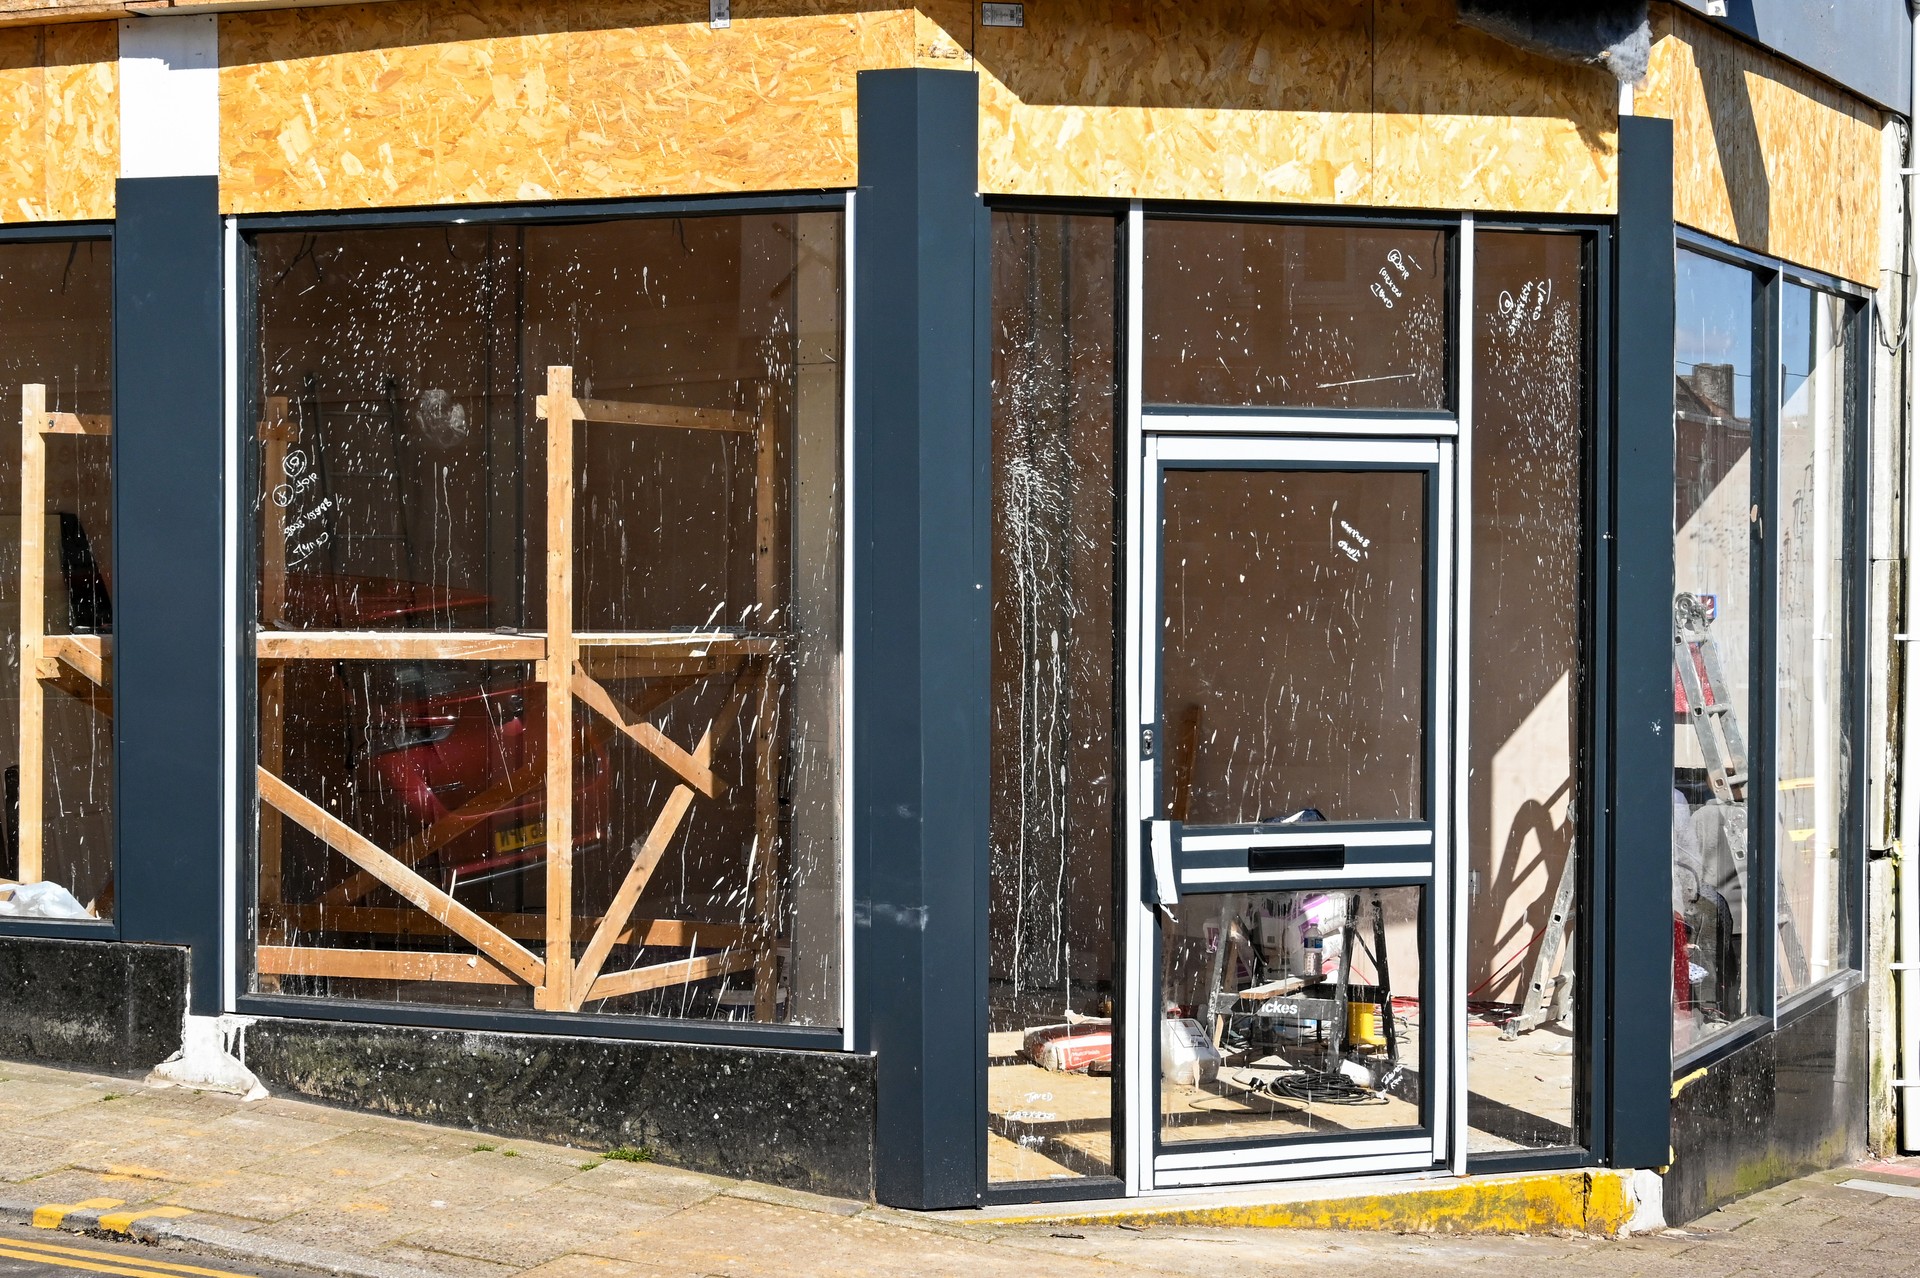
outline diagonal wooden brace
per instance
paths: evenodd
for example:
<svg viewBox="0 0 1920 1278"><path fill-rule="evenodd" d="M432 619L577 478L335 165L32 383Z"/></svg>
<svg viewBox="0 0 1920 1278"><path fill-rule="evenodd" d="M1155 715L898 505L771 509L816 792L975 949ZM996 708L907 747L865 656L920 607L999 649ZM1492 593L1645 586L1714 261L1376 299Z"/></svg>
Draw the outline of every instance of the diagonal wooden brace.
<svg viewBox="0 0 1920 1278"><path fill-rule="evenodd" d="M627 927L632 913L692 802L693 792L688 786L679 786L672 791L609 906L594 932L578 964L572 989L572 1010L578 1011L618 937Z"/></svg>
<svg viewBox="0 0 1920 1278"><path fill-rule="evenodd" d="M599 714L705 797L716 798L725 793L727 786L714 773L711 764L713 751L712 728L694 752L687 751L645 719L643 714L630 707L576 664L572 674L572 692L577 699ZM728 715L724 712L717 724Z"/></svg>
<svg viewBox="0 0 1920 1278"><path fill-rule="evenodd" d="M260 797L321 840L526 983L537 987L545 981L545 963L491 924L264 768L255 768Z"/></svg>

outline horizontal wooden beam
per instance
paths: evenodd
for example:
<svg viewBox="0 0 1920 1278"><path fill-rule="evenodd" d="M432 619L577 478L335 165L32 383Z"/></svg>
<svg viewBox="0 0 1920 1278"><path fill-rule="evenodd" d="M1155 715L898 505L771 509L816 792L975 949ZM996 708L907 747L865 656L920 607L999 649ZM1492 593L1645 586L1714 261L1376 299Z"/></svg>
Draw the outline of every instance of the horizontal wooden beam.
<svg viewBox="0 0 1920 1278"><path fill-rule="evenodd" d="M401 660L539 661L546 656L546 635L535 630L503 634L489 631L258 630L255 637L257 659L264 662L303 660ZM699 634L680 631L647 631L643 632L591 632L575 635L577 644L596 653L613 652L662 663L687 660L734 659L777 652L781 646L778 638L727 633Z"/></svg>
<svg viewBox="0 0 1920 1278"><path fill-rule="evenodd" d="M278 904L261 903L261 920L303 932L388 936L444 936L447 929L421 911L408 907L354 906L313 903ZM634 918L618 931L615 945L640 945L668 948L719 947L747 940L752 930L740 924L654 918ZM476 911L482 919L517 940L542 940L546 934L544 914ZM589 937L602 922L602 918L576 915L574 934Z"/></svg>
<svg viewBox="0 0 1920 1278"><path fill-rule="evenodd" d="M480 661L538 661L545 657L546 643L543 635L503 635L490 632L376 631L258 631L255 638L257 659L263 662L305 660L385 660L408 661L453 660Z"/></svg>
<svg viewBox="0 0 1920 1278"><path fill-rule="evenodd" d="M716 954L649 965L599 977L582 1000L582 1004L650 990L688 984L718 976L741 973L753 969L757 953L751 949L739 948Z"/></svg>
<svg viewBox="0 0 1920 1278"><path fill-rule="evenodd" d="M545 964L536 956L430 882L263 767L256 767L256 783L260 798L482 952L531 986L542 984ZM571 962L571 955L561 955L560 961Z"/></svg>
<svg viewBox="0 0 1920 1278"><path fill-rule="evenodd" d="M255 949L256 970L263 975L298 975L340 978L464 983L495 985L520 985L520 980L482 953L470 955L414 951L393 951L262 945Z"/></svg>
<svg viewBox="0 0 1920 1278"><path fill-rule="evenodd" d="M570 416L573 420L598 423L683 429L713 430L745 433L754 430L754 420L751 414L735 410L576 398L572 402ZM536 398L536 415L543 420L548 417L548 396L542 395Z"/></svg>
<svg viewBox="0 0 1920 1278"><path fill-rule="evenodd" d="M100 437L111 436L112 419L109 415L48 412L34 419L34 425L43 434L58 434Z"/></svg>
<svg viewBox="0 0 1920 1278"><path fill-rule="evenodd" d="M41 636L42 657L63 662L95 685L103 688L111 686L111 638L107 636L59 634Z"/></svg>
<svg viewBox="0 0 1920 1278"><path fill-rule="evenodd" d="M781 645L779 637L732 632L641 631L575 631L574 640L582 648L607 649L664 656L685 656L689 657L766 655L778 651Z"/></svg>

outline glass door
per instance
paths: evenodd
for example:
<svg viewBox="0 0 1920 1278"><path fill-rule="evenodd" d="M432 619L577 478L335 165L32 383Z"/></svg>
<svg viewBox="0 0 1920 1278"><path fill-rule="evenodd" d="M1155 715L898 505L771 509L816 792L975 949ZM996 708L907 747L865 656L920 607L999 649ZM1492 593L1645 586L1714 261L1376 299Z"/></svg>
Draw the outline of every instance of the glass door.
<svg viewBox="0 0 1920 1278"><path fill-rule="evenodd" d="M1137 1105L1145 1189L1435 1168L1447 1161L1454 1086L1450 877L1452 594L1455 566L1451 439L1296 438L1200 433L1184 418L1181 432L1145 434L1139 565L1138 741L1144 937L1133 1012L1142 1027Z"/></svg>

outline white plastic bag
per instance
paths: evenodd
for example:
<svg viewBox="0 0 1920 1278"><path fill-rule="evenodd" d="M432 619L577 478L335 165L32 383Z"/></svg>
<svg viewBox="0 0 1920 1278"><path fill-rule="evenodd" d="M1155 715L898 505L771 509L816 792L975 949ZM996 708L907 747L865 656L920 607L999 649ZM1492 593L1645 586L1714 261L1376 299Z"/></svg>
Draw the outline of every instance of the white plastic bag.
<svg viewBox="0 0 1920 1278"><path fill-rule="evenodd" d="M43 881L0 885L0 915L49 919L86 919L95 917L69 892L57 883Z"/></svg>

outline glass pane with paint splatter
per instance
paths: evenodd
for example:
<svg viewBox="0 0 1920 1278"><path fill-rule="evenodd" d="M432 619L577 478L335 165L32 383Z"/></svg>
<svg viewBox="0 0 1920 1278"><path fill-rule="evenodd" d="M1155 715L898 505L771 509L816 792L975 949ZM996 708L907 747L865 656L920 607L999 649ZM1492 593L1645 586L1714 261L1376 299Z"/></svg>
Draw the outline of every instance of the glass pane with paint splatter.
<svg viewBox="0 0 1920 1278"><path fill-rule="evenodd" d="M114 890L112 678L113 580L112 501L111 242L103 239L0 244L0 387L20 414L13 445L0 449L0 510L5 510L0 575L7 588L0 609L0 758L4 758L4 846L0 846L0 919L88 920L112 916Z"/></svg>
<svg viewBox="0 0 1920 1278"><path fill-rule="evenodd" d="M1147 404L1414 411L1443 410L1450 405L1447 232L1433 229L1155 219L1146 226L1142 395Z"/></svg>
<svg viewBox="0 0 1920 1278"><path fill-rule="evenodd" d="M1428 601L1429 537L1428 478L1424 470L1169 469L1164 474L1162 495L1160 683L1171 813L1191 826L1272 822L1293 818L1340 822L1419 820L1429 816L1427 737L1431 632Z"/></svg>
<svg viewBox="0 0 1920 1278"><path fill-rule="evenodd" d="M820 1025L840 1024L841 216L813 212L570 223L271 233L253 239L258 299L257 465L259 916L255 988L335 997Z"/></svg>

